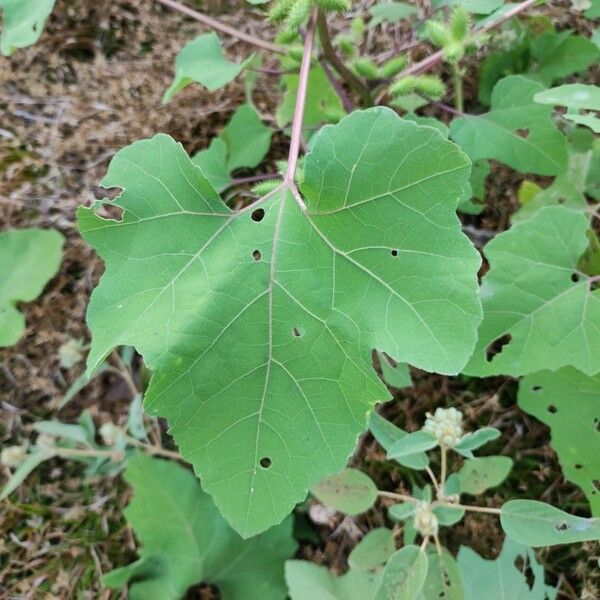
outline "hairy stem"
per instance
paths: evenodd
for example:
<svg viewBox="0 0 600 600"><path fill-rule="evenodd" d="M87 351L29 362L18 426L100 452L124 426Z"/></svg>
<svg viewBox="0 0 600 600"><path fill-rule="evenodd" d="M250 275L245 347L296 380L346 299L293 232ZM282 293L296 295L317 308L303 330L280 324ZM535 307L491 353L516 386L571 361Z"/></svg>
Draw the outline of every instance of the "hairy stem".
<svg viewBox="0 0 600 600"><path fill-rule="evenodd" d="M526 10L536 4L539 0L526 0L500 16L495 20L488 23L482 27L474 29L471 33L475 35L484 33L499 26L511 18ZM419 62L412 65L402 71L397 77L400 78L412 75L420 74L432 68L444 60L443 51L440 50Z"/></svg>
<svg viewBox="0 0 600 600"><path fill-rule="evenodd" d="M194 19L202 23L215 30L255 46L274 53L284 55L286 54L286 50L282 47L261 39L257 37L238 30L211 17L190 8L174 0L155 0L159 3Z"/></svg>
<svg viewBox="0 0 600 600"><path fill-rule="evenodd" d="M463 85L463 80L461 71L459 65L453 62L452 67L453 79L453 83L455 99L455 108L458 113L463 114L464 112Z"/></svg>
<svg viewBox="0 0 600 600"><path fill-rule="evenodd" d="M353 89L361 98L364 107L368 107L373 106L374 102L371 93L362 80L353 73L338 56L332 44L326 19L325 13L319 9L317 18L318 33L324 57L351 89Z"/></svg>
<svg viewBox="0 0 600 600"><path fill-rule="evenodd" d="M81 457L85 458L90 457L110 458L112 460L118 461L123 460L125 454L121 451L103 450L68 448L54 448L52 451L58 456L66 458Z"/></svg>
<svg viewBox="0 0 600 600"><path fill-rule="evenodd" d="M310 68L315 37L315 32L317 24L317 18L316 13L313 13L306 35L300 70L296 102L293 119L287 170L284 179L284 184L294 188L294 182L300 149L303 121Z"/></svg>

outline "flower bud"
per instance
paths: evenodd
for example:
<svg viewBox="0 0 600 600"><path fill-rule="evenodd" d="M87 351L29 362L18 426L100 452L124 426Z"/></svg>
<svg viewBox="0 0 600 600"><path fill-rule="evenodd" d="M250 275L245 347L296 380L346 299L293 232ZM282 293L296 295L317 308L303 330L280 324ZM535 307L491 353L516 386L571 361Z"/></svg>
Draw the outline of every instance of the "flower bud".
<svg viewBox="0 0 600 600"><path fill-rule="evenodd" d="M458 444L463 434L462 423L462 413L454 408L445 409L441 408L437 408L434 415L427 413L427 418L423 430L433 434L436 438L439 444L448 447L453 447Z"/></svg>
<svg viewBox="0 0 600 600"><path fill-rule="evenodd" d="M414 515L413 527L424 537L432 535L437 535L438 529L438 521L437 516L433 513L430 502L422 501L417 503Z"/></svg>

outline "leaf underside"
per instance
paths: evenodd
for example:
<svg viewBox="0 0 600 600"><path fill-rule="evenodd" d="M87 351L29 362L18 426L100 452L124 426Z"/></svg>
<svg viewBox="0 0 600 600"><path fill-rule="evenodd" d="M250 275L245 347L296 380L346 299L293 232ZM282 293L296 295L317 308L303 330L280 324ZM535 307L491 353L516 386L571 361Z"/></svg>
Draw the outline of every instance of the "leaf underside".
<svg viewBox="0 0 600 600"><path fill-rule="evenodd" d="M88 363L92 371L116 345L133 345L154 373L144 404L148 412L166 417L183 457L191 462L226 519L244 536L251 536L282 520L320 477L343 468L374 404L389 397L371 365L371 349L378 348L397 360L434 372L459 373L472 350L480 317L476 275L481 259L462 232L454 210L469 177L469 160L435 131L402 121L392 110L379 108L351 114L339 124L321 129L305 162L304 207L289 187L281 187L249 208L232 213L177 144L164 134L129 146L116 155L101 185L124 189L115 203L124 209L123 221L103 220L91 209L80 208L81 233L105 260L106 272L92 297L87 316L94 337Z"/></svg>

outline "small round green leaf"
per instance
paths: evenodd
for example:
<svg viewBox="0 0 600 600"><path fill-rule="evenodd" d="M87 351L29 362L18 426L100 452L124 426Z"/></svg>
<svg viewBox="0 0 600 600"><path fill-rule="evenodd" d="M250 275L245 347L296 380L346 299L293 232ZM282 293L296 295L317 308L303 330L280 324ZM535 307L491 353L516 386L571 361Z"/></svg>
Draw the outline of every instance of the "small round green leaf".
<svg viewBox="0 0 600 600"><path fill-rule="evenodd" d="M473 495L481 494L488 489L496 486L503 482L512 468L513 462L509 457L501 456L489 456L487 457L475 458L466 461L458 474L460 481L460 486L461 492Z"/></svg>
<svg viewBox="0 0 600 600"><path fill-rule="evenodd" d="M600 540L600 518L591 519L574 516L548 504L532 500L512 500L502 506L500 518L502 527L508 537L518 542L534 547L546 546L558 544Z"/></svg>
<svg viewBox="0 0 600 600"><path fill-rule="evenodd" d="M347 514L355 515L366 511L372 506L377 497L377 489L370 477L358 470L351 468L346 468L342 472L326 477L311 489L311 493L320 501L330 507Z"/></svg>
<svg viewBox="0 0 600 600"><path fill-rule="evenodd" d="M416 431L395 442L391 447L387 454L388 458L400 461L405 457L423 452L432 449L438 445L437 440L433 434L425 431Z"/></svg>
<svg viewBox="0 0 600 600"><path fill-rule="evenodd" d="M374 600L413 600L417 597L423 586L427 572L428 562L426 553L414 544L404 547L393 554L385 567L381 585Z"/></svg>
<svg viewBox="0 0 600 600"><path fill-rule="evenodd" d="M427 600L464 600L464 592L462 580L458 566L455 559L447 550L443 549L442 554L438 555L435 551L428 553L428 570L422 592L422 599Z"/></svg>
<svg viewBox="0 0 600 600"><path fill-rule="evenodd" d="M393 534L391 530L382 526L373 530L366 534L350 553L348 560L350 568L363 571L370 570L375 568L387 562L396 549Z"/></svg>

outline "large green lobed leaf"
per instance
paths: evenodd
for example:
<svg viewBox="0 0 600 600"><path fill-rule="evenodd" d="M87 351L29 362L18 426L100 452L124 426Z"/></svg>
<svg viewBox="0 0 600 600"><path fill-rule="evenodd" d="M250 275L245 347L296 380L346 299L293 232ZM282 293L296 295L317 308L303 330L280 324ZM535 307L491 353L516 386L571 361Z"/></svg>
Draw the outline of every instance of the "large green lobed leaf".
<svg viewBox="0 0 600 600"><path fill-rule="evenodd" d="M140 454L130 460L124 477L133 486L134 496L125 511L125 515L141 544L139 560L127 566L113 570L103 577L106 586L119 588L130 582L128 598L132 600L145 600L152 598L163 600L180 600L190 586L203 582L216 585L223 600L282 600L287 596L284 580L284 561L294 555L297 545L292 537L292 518L251 540L243 540L227 523L219 513L210 497L202 491L200 484L191 472L174 463Z"/></svg>
<svg viewBox="0 0 600 600"><path fill-rule="evenodd" d="M578 268L579 261L588 244L586 233L588 221L584 215L559 205L542 208L529 220L513 226L486 245L484 252L490 263L490 271L484 276L481 291L484 314L474 354L464 373L481 376L504 374L516 376L546 369L552 370L571 365L590 375L600 371L600 290L594 289L592 279ZM496 355L491 351L495 345L505 342Z"/></svg>
<svg viewBox="0 0 600 600"><path fill-rule="evenodd" d="M16 302L29 302L38 297L49 280L58 270L62 255L63 236L55 230L30 229L10 230L0 233L0 347L10 346L15 344L23 334L25 327L24 315L16 309Z"/></svg>
<svg viewBox="0 0 600 600"><path fill-rule="evenodd" d="M231 212L174 140L162 134L124 149L113 159L103 185L124 189L115 203L125 209L122 221L103 220L91 209L80 208L81 233L106 261L106 272L91 301L87 317L94 336L88 366L92 372L116 345L135 345L154 374L145 399L146 410L166 417L183 456L191 462L223 514L243 536L250 536L280 521L320 478L343 468L373 405L389 396L371 365L371 350L376 347L396 359L430 371L457 374L471 354L480 317L476 275L481 259L462 232L454 210L469 176L469 161L458 148L431 129L404 122L390 109L379 108L355 113L318 133L305 164L304 204L283 186L250 208Z"/></svg>

